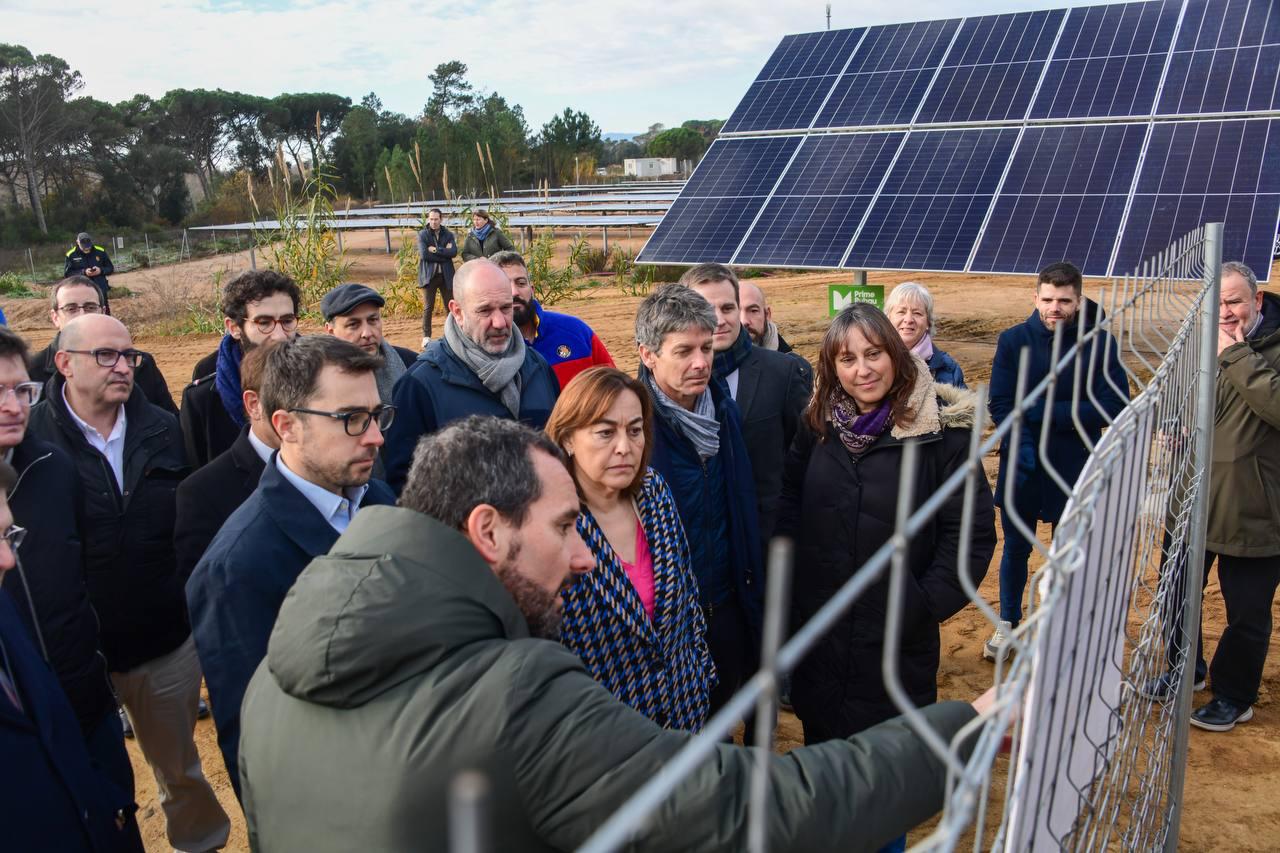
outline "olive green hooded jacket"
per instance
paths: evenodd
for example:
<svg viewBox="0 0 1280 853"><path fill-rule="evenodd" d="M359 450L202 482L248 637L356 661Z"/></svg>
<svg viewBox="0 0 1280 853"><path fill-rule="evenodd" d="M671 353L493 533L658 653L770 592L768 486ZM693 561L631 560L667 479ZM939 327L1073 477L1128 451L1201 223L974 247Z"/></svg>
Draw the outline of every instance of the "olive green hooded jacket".
<svg viewBox="0 0 1280 853"><path fill-rule="evenodd" d="M370 507L361 511L333 548L303 571L280 610L266 658L252 679L243 704L240 772L251 844L257 851L447 850L447 790L456 773L474 767L488 776L490 849L510 852L575 849L690 739L687 733L664 730L619 701L590 678L577 657L556 642L534 639L512 598L464 537L421 514L404 508ZM945 769L907 726L892 720L851 739L801 749L773 758L769 832L772 851L873 850L934 813L942 803ZM631 849L712 851L745 849L747 794L753 752L726 744L666 801ZM949 740L975 713L966 703L944 703L923 711L939 733Z"/></svg>
<svg viewBox="0 0 1280 853"><path fill-rule="evenodd" d="M1280 295L1265 293L1262 324L1250 339L1222 350L1218 360L1207 549L1211 552L1241 557L1266 557L1280 554Z"/></svg>

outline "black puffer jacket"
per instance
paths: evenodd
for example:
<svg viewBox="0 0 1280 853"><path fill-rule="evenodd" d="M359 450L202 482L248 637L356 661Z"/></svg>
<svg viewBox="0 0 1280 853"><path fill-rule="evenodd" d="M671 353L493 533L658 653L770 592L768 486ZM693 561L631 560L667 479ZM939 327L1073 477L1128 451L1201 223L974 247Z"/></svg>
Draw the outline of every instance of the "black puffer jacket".
<svg viewBox="0 0 1280 853"><path fill-rule="evenodd" d="M913 506L919 507L966 460L976 399L970 392L933 383L922 361L913 400L921 400L920 414L911 428L892 427L854 461L828 422L826 435L820 443L809 428L801 427L788 457L776 535L790 536L797 544L793 590L792 628L809 619L893 534L904 441L912 437L921 443ZM898 715L882 683L882 656L889 575L887 571L854 604L801 663L792 677L792 703L804 726L806 744L849 736ZM899 664L903 684L917 706L936 702L936 676L939 659L939 625L969 602L960 585L957 564L963 491L956 493L932 522L911 539ZM977 488L968 571L975 585L984 577L996 543L992 494L984 478Z"/></svg>
<svg viewBox="0 0 1280 853"><path fill-rule="evenodd" d="M28 434L14 449L11 462L20 477L8 500L16 524L28 530L14 570L4 574L3 587L10 596L35 646L54 671L85 733L91 732L116 705L99 642L99 626L87 592L76 501L79 491L75 468L65 452Z"/></svg>
<svg viewBox="0 0 1280 853"><path fill-rule="evenodd" d="M54 376L45 398L32 409L29 431L66 451L74 462L82 489L84 513L82 523L86 577L91 601L100 619L102 645L112 671L126 671L176 649L190 633L182 581L178 576L173 542L177 486L188 473L177 418L148 402L136 385L125 407L124 490L120 489L105 457L92 447L71 417L63 397L64 377Z"/></svg>

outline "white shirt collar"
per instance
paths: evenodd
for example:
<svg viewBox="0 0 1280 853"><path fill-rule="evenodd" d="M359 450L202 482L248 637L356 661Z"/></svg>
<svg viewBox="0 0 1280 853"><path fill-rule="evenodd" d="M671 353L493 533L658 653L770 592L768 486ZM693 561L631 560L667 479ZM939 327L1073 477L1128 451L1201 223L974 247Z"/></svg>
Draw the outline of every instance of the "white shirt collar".
<svg viewBox="0 0 1280 853"><path fill-rule="evenodd" d="M276 466L281 475L303 495L320 513L323 518L339 533L343 533L353 517L369 487L367 483L359 487L348 488L345 495L338 495L303 478L290 470L277 452L276 459Z"/></svg>
<svg viewBox="0 0 1280 853"><path fill-rule="evenodd" d="M268 463L272 455L275 451L258 437L250 426L248 433L249 441L254 450L264 463Z"/></svg>

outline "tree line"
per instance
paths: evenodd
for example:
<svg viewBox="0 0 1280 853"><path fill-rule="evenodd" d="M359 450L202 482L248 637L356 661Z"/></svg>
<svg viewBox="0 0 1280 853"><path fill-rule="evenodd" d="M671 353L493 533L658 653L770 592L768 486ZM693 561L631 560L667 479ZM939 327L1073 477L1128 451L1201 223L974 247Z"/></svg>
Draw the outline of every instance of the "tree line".
<svg viewBox="0 0 1280 853"><path fill-rule="evenodd" d="M696 160L719 131L721 121L690 121L676 129L655 125L634 140L604 141L599 127L586 113L567 108L533 131L520 107L495 92L480 91L467 78L467 65L457 61L442 63L427 77L431 94L416 117L387 110L374 92L353 104L350 98L326 92L288 93L266 97L222 90L174 89L157 98L140 94L115 105L79 94L85 81L64 59L49 54L35 55L21 45L0 44L0 244L62 236L95 222L119 226L223 220L251 215L249 185L283 169L293 176L322 172L335 191L357 200L396 202L416 198L481 194L517 185L555 185L592 176L597 168L644 155ZM193 202L187 178L192 176L202 198Z"/></svg>

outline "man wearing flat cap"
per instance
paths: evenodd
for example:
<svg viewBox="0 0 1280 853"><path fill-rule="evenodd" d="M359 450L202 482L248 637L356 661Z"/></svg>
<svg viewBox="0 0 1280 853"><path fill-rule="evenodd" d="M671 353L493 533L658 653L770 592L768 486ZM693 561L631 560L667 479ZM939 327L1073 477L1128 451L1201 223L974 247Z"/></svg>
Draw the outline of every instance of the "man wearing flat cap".
<svg viewBox="0 0 1280 853"><path fill-rule="evenodd" d="M82 275L90 279L100 291L103 313L110 314L108 299L109 286L107 276L114 273L114 267L104 247L94 244L91 235L83 231L77 235L75 245L65 253L64 278L74 275Z"/></svg>
<svg viewBox="0 0 1280 853"><path fill-rule="evenodd" d="M408 348L395 346L384 339L381 313L386 301L377 291L363 284L345 283L328 292L322 299L321 308L327 333L356 345L371 355L380 355L385 363L375 373L379 397L384 405L391 403L393 386L419 355Z"/></svg>

